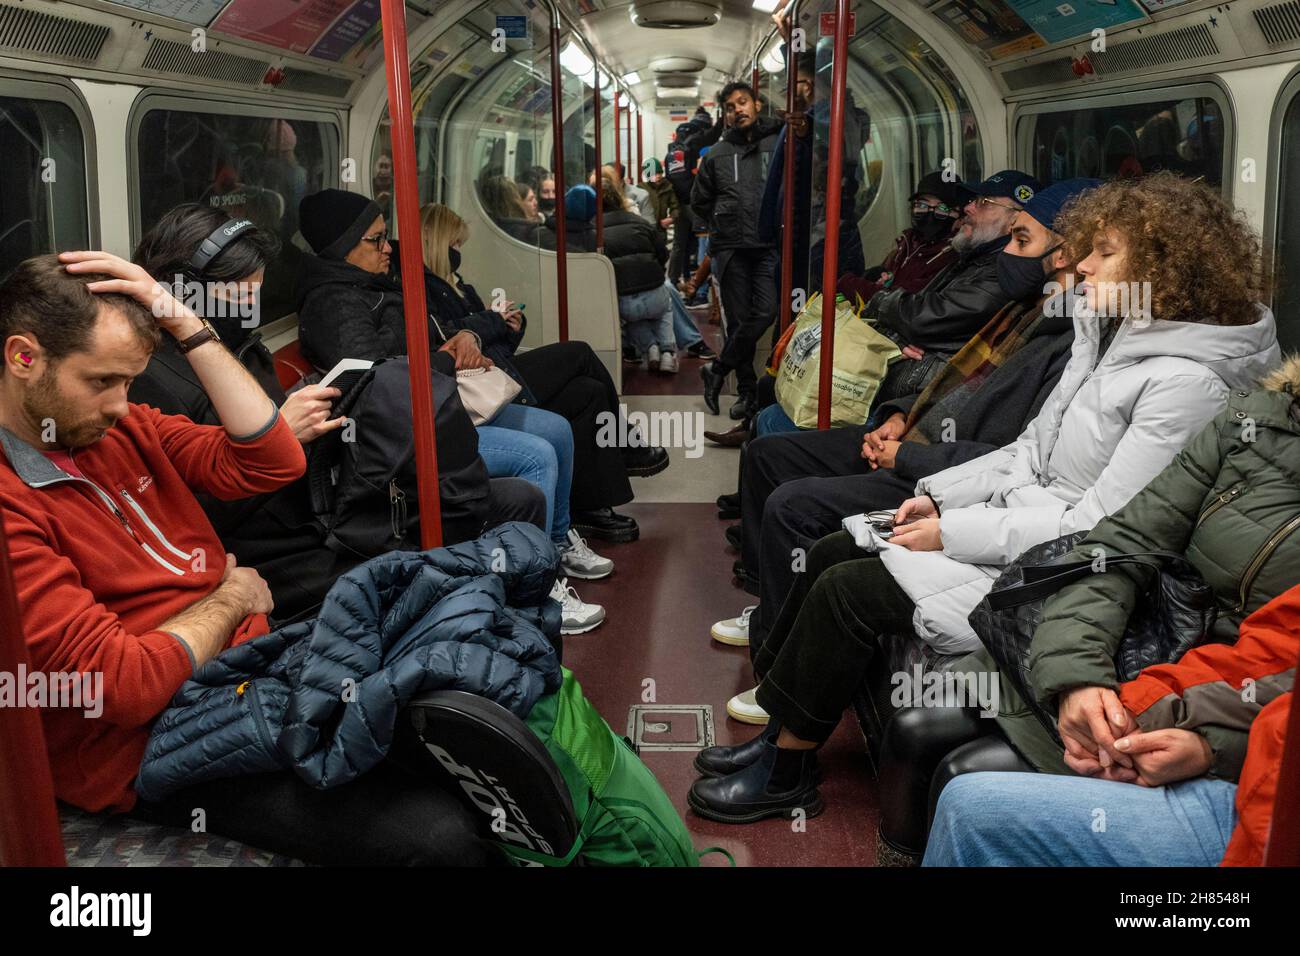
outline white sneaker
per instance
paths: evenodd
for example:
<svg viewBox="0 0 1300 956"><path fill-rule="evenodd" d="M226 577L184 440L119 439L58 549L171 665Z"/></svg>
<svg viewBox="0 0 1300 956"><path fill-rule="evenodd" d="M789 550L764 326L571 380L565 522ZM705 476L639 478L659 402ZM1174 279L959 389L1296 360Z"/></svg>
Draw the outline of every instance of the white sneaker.
<svg viewBox="0 0 1300 956"><path fill-rule="evenodd" d="M669 351L665 351L661 353L658 365L658 371L662 373L675 374L679 371L678 359L675 352Z"/></svg>
<svg viewBox="0 0 1300 956"><path fill-rule="evenodd" d="M564 572L569 576L581 579L594 580L605 578L614 571L614 562L595 553L575 529L569 529L568 534L568 544L561 553L561 565Z"/></svg>
<svg viewBox="0 0 1300 956"><path fill-rule="evenodd" d="M562 605L562 635L568 635L584 633L593 629L605 620L605 610L601 605L584 603L578 596L573 588L567 585L567 578L559 578L555 583L549 597Z"/></svg>
<svg viewBox="0 0 1300 956"><path fill-rule="evenodd" d="M649 367L654 368L658 366L660 362L660 350L657 344L652 344L648 349L646 356L646 360Z"/></svg>
<svg viewBox="0 0 1300 956"><path fill-rule="evenodd" d="M756 687L733 697L728 701L726 709L729 715L734 719L744 723L756 725L766 725L770 719L768 713L759 706L756 701Z"/></svg>
<svg viewBox="0 0 1300 956"><path fill-rule="evenodd" d="M749 624L752 613L756 610L758 606L747 606L740 616L716 622L711 629L711 637L720 643L732 646L749 646Z"/></svg>

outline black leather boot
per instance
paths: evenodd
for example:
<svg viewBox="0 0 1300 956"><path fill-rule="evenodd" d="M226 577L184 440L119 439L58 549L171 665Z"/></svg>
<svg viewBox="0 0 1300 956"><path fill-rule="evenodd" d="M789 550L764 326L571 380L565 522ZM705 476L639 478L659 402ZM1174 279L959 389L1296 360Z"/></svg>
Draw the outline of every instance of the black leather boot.
<svg viewBox="0 0 1300 956"><path fill-rule="evenodd" d="M634 447L630 446L622 449L622 458L626 474L630 477L648 477L658 474L667 468L670 462L668 453L664 448L655 446L646 446Z"/></svg>
<svg viewBox="0 0 1300 956"><path fill-rule="evenodd" d="M700 367L700 374L704 384L704 399L706 406L711 414L719 415L719 399L725 380L726 375L716 371L713 363L709 362Z"/></svg>
<svg viewBox="0 0 1300 956"><path fill-rule="evenodd" d="M571 528L576 529L581 536L598 538L614 542L629 542L637 540L639 536L639 527L633 518L618 513L609 507L591 511L574 513L571 518Z"/></svg>
<svg viewBox="0 0 1300 956"><path fill-rule="evenodd" d="M718 497L716 502L719 510L718 517L724 520L739 519L741 515L740 493L734 494L725 494Z"/></svg>
<svg viewBox="0 0 1300 956"><path fill-rule="evenodd" d="M729 775L752 765L762 755L764 746L768 742L775 743L780 730L779 723L770 721L761 733L748 741L737 745L708 747L700 751L694 761L694 768L706 778L714 778Z"/></svg>
<svg viewBox="0 0 1300 956"><path fill-rule="evenodd" d="M693 784L688 794L688 804L695 813L708 819L726 823L749 823L772 817L790 817L795 810L802 810L809 818L818 815L824 807L815 780L816 750L782 750L771 741L764 741L761 754L750 766L724 777L699 779Z"/></svg>

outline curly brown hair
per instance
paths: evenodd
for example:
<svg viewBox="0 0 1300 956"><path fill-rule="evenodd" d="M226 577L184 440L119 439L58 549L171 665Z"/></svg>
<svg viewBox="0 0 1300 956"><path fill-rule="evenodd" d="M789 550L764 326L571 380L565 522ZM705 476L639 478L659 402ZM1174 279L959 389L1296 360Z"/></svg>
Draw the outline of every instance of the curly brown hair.
<svg viewBox="0 0 1300 956"><path fill-rule="evenodd" d="M1054 229L1064 237L1066 254L1076 263L1090 255L1095 238L1112 229L1126 241L1125 281L1150 283L1152 316L1157 319L1231 326L1254 324L1258 319L1256 303L1267 301L1270 279L1260 239L1242 213L1237 212L1217 191L1203 183L1190 181L1172 172L1159 172L1138 180L1112 180L1087 193L1064 209Z"/></svg>

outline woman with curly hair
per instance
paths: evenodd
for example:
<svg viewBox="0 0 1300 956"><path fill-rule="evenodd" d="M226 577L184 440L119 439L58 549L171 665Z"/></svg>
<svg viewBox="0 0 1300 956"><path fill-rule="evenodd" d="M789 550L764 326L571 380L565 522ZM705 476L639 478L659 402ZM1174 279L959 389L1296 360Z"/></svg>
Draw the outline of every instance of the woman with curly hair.
<svg viewBox="0 0 1300 956"><path fill-rule="evenodd" d="M923 479L897 513L888 541L875 534L861 516L847 519L845 531L823 539L807 554L807 571L787 600L753 666L760 677L756 701L772 717L761 735L740 746L710 748L699 755L696 766L706 776L691 787L688 802L702 816L726 822L748 822L801 809L811 816L822 809L816 783L816 749L831 735L861 682L884 634L914 633L918 654L967 655L981 647L966 619L1004 567L1031 546L1091 527L1130 500L1224 407L1232 390L1249 389L1280 360L1272 314L1261 304L1266 283L1259 242L1245 222L1211 189L1168 173L1135 182L1112 182L1081 195L1058 224L1082 282L1062 296L1061 306L1072 309L1076 340L1066 370L1037 416L1012 445Z"/></svg>

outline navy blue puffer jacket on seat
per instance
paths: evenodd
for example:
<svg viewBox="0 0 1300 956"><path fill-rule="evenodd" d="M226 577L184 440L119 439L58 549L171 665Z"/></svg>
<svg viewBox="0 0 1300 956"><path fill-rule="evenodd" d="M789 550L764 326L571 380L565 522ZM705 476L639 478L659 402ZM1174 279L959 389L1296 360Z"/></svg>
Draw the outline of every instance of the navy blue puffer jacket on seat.
<svg viewBox="0 0 1300 956"><path fill-rule="evenodd" d="M135 788L141 799L155 801L186 786L210 780L290 768L313 787L324 789L345 784L378 764L389 751L399 711L415 696L432 690L460 690L486 697L524 719L540 697L561 685L560 663L553 643L560 632L560 605L549 598L559 556L541 529L513 522L459 545L422 552L390 552L358 566L334 582L315 621L290 625L229 649L205 664L183 685L154 726Z"/></svg>

